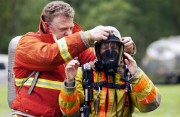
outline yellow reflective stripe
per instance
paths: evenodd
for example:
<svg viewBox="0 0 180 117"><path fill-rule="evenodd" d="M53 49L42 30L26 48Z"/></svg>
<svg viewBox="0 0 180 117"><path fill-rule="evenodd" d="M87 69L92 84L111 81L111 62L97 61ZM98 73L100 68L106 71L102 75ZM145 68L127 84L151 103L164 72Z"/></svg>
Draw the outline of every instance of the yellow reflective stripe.
<svg viewBox="0 0 180 117"><path fill-rule="evenodd" d="M27 78L23 78L19 79L15 78L15 85L18 86L22 86L22 84L26 79Z"/></svg>
<svg viewBox="0 0 180 117"><path fill-rule="evenodd" d="M55 81L53 81L45 79L38 78L38 80L36 84L36 87L46 88L51 89L57 90L61 90L61 88L63 84L63 82ZM15 78L16 87L17 86L22 86L23 84L22 84L26 78L19 79ZM30 78L24 83L24 86L30 86L34 78Z"/></svg>
<svg viewBox="0 0 180 117"><path fill-rule="evenodd" d="M58 45L60 52L60 54L65 62L66 62L72 59L72 57L68 50L67 44L65 40L65 38L61 38L63 39L60 39L56 41Z"/></svg>

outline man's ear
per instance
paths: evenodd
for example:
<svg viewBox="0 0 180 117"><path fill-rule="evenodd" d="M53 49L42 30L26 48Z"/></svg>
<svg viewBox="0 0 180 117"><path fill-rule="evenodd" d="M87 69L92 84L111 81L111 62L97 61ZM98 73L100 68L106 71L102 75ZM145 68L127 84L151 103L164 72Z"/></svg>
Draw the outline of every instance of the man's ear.
<svg viewBox="0 0 180 117"><path fill-rule="evenodd" d="M47 30L48 29L49 31L49 26L47 22L44 22L43 24L45 29Z"/></svg>
<svg viewBox="0 0 180 117"><path fill-rule="evenodd" d="M42 31L46 34L49 33L49 28L48 23L44 21L44 19L43 14L40 18L40 27Z"/></svg>
<svg viewBox="0 0 180 117"><path fill-rule="evenodd" d="M47 34L48 32L48 27L45 23L41 23L40 25L41 27L41 31L42 29L43 33Z"/></svg>

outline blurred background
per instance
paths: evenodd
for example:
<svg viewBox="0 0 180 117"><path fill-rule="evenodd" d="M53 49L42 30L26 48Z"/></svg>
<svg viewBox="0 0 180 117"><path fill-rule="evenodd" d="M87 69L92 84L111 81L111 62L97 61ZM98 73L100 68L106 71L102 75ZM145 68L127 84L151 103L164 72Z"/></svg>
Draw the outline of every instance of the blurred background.
<svg viewBox="0 0 180 117"><path fill-rule="evenodd" d="M134 56L138 63L142 68L150 77L154 83L156 83L162 94L162 103L160 107L156 110L151 113L143 114L136 110L134 117L178 117L179 108L180 100L178 97L180 97L180 93L177 91L180 87L178 83L180 78L180 35L180 0L111 0L63 0L70 4L74 8L76 13L75 17L75 21L82 26L84 30L90 29L98 25L110 25L116 27L120 32L122 36L131 36L137 47L137 54ZM1 14L0 17L0 71L0 114L4 117L10 117L10 110L7 103L7 76L7 72L8 46L11 39L16 36L24 34L28 32L35 32L38 30L39 18L42 10L45 5L52 0L1 0L0 7Z"/></svg>

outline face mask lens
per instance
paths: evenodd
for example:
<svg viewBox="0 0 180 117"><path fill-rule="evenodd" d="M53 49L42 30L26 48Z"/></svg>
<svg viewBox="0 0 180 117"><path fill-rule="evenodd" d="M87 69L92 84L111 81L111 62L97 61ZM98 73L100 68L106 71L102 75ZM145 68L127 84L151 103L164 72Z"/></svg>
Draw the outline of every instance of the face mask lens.
<svg viewBox="0 0 180 117"><path fill-rule="evenodd" d="M109 42L111 43L103 43L101 47L101 53L102 59L104 62L108 60L112 60L116 61L117 59L118 54L119 52L119 48L117 43Z"/></svg>
<svg viewBox="0 0 180 117"><path fill-rule="evenodd" d="M102 60L105 62L109 61L107 60L112 61L117 61L117 57L118 55L116 51L112 50L107 50L103 52L102 55Z"/></svg>

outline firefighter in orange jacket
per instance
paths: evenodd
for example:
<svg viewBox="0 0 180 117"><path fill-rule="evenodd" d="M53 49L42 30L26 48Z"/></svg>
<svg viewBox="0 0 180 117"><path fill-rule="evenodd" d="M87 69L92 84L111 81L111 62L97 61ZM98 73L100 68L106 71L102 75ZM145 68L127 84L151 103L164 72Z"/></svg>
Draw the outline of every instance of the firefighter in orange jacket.
<svg viewBox="0 0 180 117"><path fill-rule="evenodd" d="M32 116L37 116L58 117L62 116L59 108L58 99L59 94L62 86L61 83L65 78L65 70L64 72L65 63L74 58L78 58L79 62L83 64L90 61L95 60L94 51L90 46L93 42L101 39L106 40L109 35L111 29L105 26L98 26L88 31L82 31L82 28L73 21L74 17L74 11L72 7L68 4L64 2L60 1L53 1L46 5L43 10L40 19L39 31L37 33L31 32L27 33L21 38L18 44L15 55L15 66L14 66L16 94L15 98L12 104L13 110L13 115ZM134 52L134 47L133 42L131 38L124 38L124 42L126 45L127 52L132 53Z"/></svg>
<svg viewBox="0 0 180 117"><path fill-rule="evenodd" d="M146 74L138 67L135 60L128 53L124 53L124 55L122 58L123 48L123 44L119 40L120 36L116 36L113 34L108 37L108 40L98 41L95 45L95 49L97 60L94 64L95 70L91 71L90 69L90 65L87 64L78 70L79 62L75 60L70 61L67 65L65 69L66 74L66 78L64 82L64 86L61 91L59 98L59 102L61 110L64 115L68 117L78 117L81 113L81 117L131 117L134 110L134 107L138 108L142 112L147 112L155 110L159 106L161 97L157 88L153 84ZM83 71L82 73L82 69L86 69Z"/></svg>

